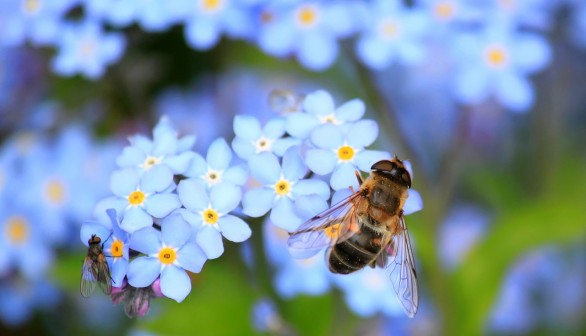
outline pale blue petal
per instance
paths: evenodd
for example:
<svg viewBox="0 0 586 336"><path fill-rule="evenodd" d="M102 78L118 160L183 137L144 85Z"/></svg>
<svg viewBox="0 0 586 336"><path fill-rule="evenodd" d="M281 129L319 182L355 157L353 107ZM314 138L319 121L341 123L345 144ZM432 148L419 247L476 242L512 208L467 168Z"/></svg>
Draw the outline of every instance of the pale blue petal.
<svg viewBox="0 0 586 336"><path fill-rule="evenodd" d="M297 54L300 63L312 70L320 71L324 70L333 64L338 54L338 45L333 36L325 34L312 33L301 38Z"/></svg>
<svg viewBox="0 0 586 336"><path fill-rule="evenodd" d="M323 181L316 179L309 179L307 180L301 180L296 183L293 188L292 193L295 199L296 198L301 195L306 195L315 194L319 196L325 200L329 199L330 195L330 188L328 184Z"/></svg>
<svg viewBox="0 0 586 336"><path fill-rule="evenodd" d="M263 129L263 135L269 139L276 139L281 137L285 134L286 130L286 123L285 119L281 118L273 118L275 119L270 119L266 124Z"/></svg>
<svg viewBox="0 0 586 336"><path fill-rule="evenodd" d="M182 204L188 209L194 211L200 211L208 207L210 201L205 187L204 185L194 178L184 180L180 181L179 185L177 188L177 193Z"/></svg>
<svg viewBox="0 0 586 336"><path fill-rule="evenodd" d="M203 225L199 231L197 232L196 241L199 246L204 252L208 259L214 259L219 257L223 254L224 250L221 233L214 228L208 225Z"/></svg>
<svg viewBox="0 0 586 336"><path fill-rule="evenodd" d="M326 150L317 149L307 150L306 157L306 163L309 169L316 174L321 175L326 175L332 172L336 166L337 162L337 157L332 151Z"/></svg>
<svg viewBox="0 0 586 336"><path fill-rule="evenodd" d="M204 252L197 244L192 242L188 242L180 249L177 257L180 265L185 269L191 272L196 273L200 272L207 259L207 258Z"/></svg>
<svg viewBox="0 0 586 336"><path fill-rule="evenodd" d="M378 37L372 35L368 35L359 39L356 44L356 53L361 61L367 66L376 70L382 70L390 66L390 64L395 60L396 51L393 46L383 41Z"/></svg>
<svg viewBox="0 0 586 336"><path fill-rule="evenodd" d="M188 151L188 150L192 149L195 143L197 138L195 135L191 134L187 135L180 138L178 144L178 149L177 147L178 152Z"/></svg>
<svg viewBox="0 0 586 336"><path fill-rule="evenodd" d="M322 149L336 149L343 145L344 139L341 129L338 127L329 123L317 126L312 132L311 135L311 140L313 144Z"/></svg>
<svg viewBox="0 0 586 336"><path fill-rule="evenodd" d="M188 167L185 172L184 175L188 177L198 177L198 178L204 175L207 171L207 163L205 159L199 154L195 153L196 154L192 157Z"/></svg>
<svg viewBox="0 0 586 336"><path fill-rule="evenodd" d="M92 235L96 235L96 236L101 238L102 242L107 239L110 235L112 229L109 229L103 225L97 222L93 222L85 221L81 227L80 232L80 239L84 245L89 246L88 242Z"/></svg>
<svg viewBox="0 0 586 336"><path fill-rule="evenodd" d="M354 99L345 103L337 108L335 114L337 119L347 122L353 122L359 120L364 115L365 111L365 105L363 101L359 99Z"/></svg>
<svg viewBox="0 0 586 336"><path fill-rule="evenodd" d="M236 208L240 201L242 196L240 188L230 183L221 183L211 188L210 194L210 200L212 207L220 213L224 214L229 212Z"/></svg>
<svg viewBox="0 0 586 336"><path fill-rule="evenodd" d="M113 286L119 287L123 284L123 280L127 273L129 264L128 260L123 258L119 258L116 260L111 262L110 268ZM113 259L112 257L107 259Z"/></svg>
<svg viewBox="0 0 586 336"><path fill-rule="evenodd" d="M177 151L178 144L178 140L175 132L165 132L156 137L153 143L153 148L152 153L155 157L168 155L175 154Z"/></svg>
<svg viewBox="0 0 586 336"><path fill-rule="evenodd" d="M293 202L288 198L285 197L278 200L275 205L271 211L270 216L271 222L275 225L288 231L291 232L301 225L303 221L296 213L293 206Z"/></svg>
<svg viewBox="0 0 586 336"><path fill-rule="evenodd" d="M352 195L353 192L351 188L344 188L334 192L333 196L332 194L331 205L333 206L344 200L346 198ZM352 186L355 192L359 189L358 182L356 180Z"/></svg>
<svg viewBox="0 0 586 336"><path fill-rule="evenodd" d="M177 214L173 214L162 221L161 226L161 234L162 240L165 245L173 247L178 248L184 245L192 235L192 230L190 225L185 221L181 215Z"/></svg>
<svg viewBox="0 0 586 336"><path fill-rule="evenodd" d="M150 286L156 279L160 275L161 265L155 258L143 257L138 257L133 260L129 265L127 274L128 282L132 287L142 288Z"/></svg>
<svg viewBox="0 0 586 336"><path fill-rule="evenodd" d="M131 235L129 243L130 248L137 251L148 255L152 254L157 253L161 246L160 232L152 227L147 227L136 231Z"/></svg>
<svg viewBox="0 0 586 336"><path fill-rule="evenodd" d="M300 155L298 147L291 147L287 151L283 157L282 164L282 171L284 178L290 181L296 181L304 177L308 170Z"/></svg>
<svg viewBox="0 0 586 336"><path fill-rule="evenodd" d="M106 212L107 209L115 209L120 219L129 203L127 198L120 198L113 196L102 200L98 202L94 209L93 214L99 222L105 225L110 222L110 219Z"/></svg>
<svg viewBox="0 0 586 336"><path fill-rule="evenodd" d="M117 157L116 162L120 167L133 167L137 166L142 163L143 163L146 157L145 153L141 150L135 147L131 146L126 146L123 150L122 154Z"/></svg>
<svg viewBox="0 0 586 336"><path fill-rule="evenodd" d="M305 111L316 116L325 116L334 113L335 109L334 101L331 95L326 91L322 90L318 90L308 95L307 95L303 103L303 107Z"/></svg>
<svg viewBox="0 0 586 336"><path fill-rule="evenodd" d="M248 224L238 217L231 215L227 215L219 218L218 224L221 230L223 236L227 239L233 242L242 242L250 238L252 232Z"/></svg>
<svg viewBox="0 0 586 336"><path fill-rule="evenodd" d="M287 116L286 129L287 133L294 137L301 139L304 139L308 137L315 126L317 126L319 123L318 119L314 116L309 114L303 113L293 113Z"/></svg>
<svg viewBox="0 0 586 336"><path fill-rule="evenodd" d="M295 33L291 26L283 20L277 20L265 29L263 29L259 32L258 43L262 50L271 55L282 57L286 56L291 50L295 40Z"/></svg>
<svg viewBox="0 0 586 336"><path fill-rule="evenodd" d="M371 120L361 120L351 124L351 125L347 134L347 139L349 145L355 148L364 148L371 145L376 139L378 135L378 125L375 121Z"/></svg>
<svg viewBox="0 0 586 336"><path fill-rule="evenodd" d="M120 227L124 230L130 233L145 227L151 226L153 223L153 218L141 207L133 206L124 211L124 217L121 222Z"/></svg>
<svg viewBox="0 0 586 336"><path fill-rule="evenodd" d="M551 62L552 54L551 49L548 44L546 39L536 34L524 34L510 46L513 60L517 68L523 72L528 74L533 73L542 69Z"/></svg>
<svg viewBox="0 0 586 336"><path fill-rule="evenodd" d="M372 165L381 160L387 160L391 158L390 153L382 151L368 150L364 150L356 154L354 161L355 165L362 171L367 172L371 170Z"/></svg>
<svg viewBox="0 0 586 336"><path fill-rule="evenodd" d="M525 77L512 73L501 73L498 77L495 89L497 98L503 105L515 112L525 112L533 105L534 99L534 93L530 82Z"/></svg>
<svg viewBox="0 0 586 336"><path fill-rule="evenodd" d="M181 215L184 220L191 225L191 226L195 231L199 230L199 229L203 223L203 219L201 215L201 214L188 210L184 208L181 208L176 210L171 214L177 214Z"/></svg>
<svg viewBox="0 0 586 336"><path fill-rule="evenodd" d="M252 116L242 115L236 115L234 118L234 132L236 136L247 140L255 140L261 136L261 128L258 119Z"/></svg>
<svg viewBox="0 0 586 336"><path fill-rule="evenodd" d="M150 196L145 200L144 207L147 212L151 215L156 218L162 218L170 214L172 211L181 207L181 203L177 194L165 193L155 194Z"/></svg>
<svg viewBox="0 0 586 336"><path fill-rule="evenodd" d="M305 195L300 196L295 199L294 209L296 214L304 221L308 220L314 216L324 211L328 208L327 200L315 194ZM295 230L296 228L292 228Z"/></svg>
<svg viewBox="0 0 586 336"><path fill-rule="evenodd" d="M222 176L223 180L240 186L245 184L248 178L248 170L246 166L242 165L237 165L239 166L234 166L229 168L224 172Z"/></svg>
<svg viewBox="0 0 586 336"><path fill-rule="evenodd" d="M151 153L153 145L151 140L145 136L138 134L129 137L129 142L134 146L138 148L144 152L145 153Z"/></svg>
<svg viewBox="0 0 586 336"><path fill-rule="evenodd" d="M122 197L126 197L134 191L138 185L140 179L137 171L131 168L125 168L127 169L118 170L114 171L111 176L110 187L111 191L116 195Z"/></svg>
<svg viewBox="0 0 586 336"><path fill-rule="evenodd" d="M222 137L214 141L210 146L207 153L207 162L210 167L216 170L225 170L229 165L232 158L232 152L226 141Z"/></svg>
<svg viewBox="0 0 586 336"><path fill-rule="evenodd" d="M155 165L148 170L143 173L140 184L141 190L147 193L158 192L162 191L169 187L173 181L173 173L170 168L164 165Z"/></svg>
<svg viewBox="0 0 586 336"><path fill-rule="evenodd" d="M195 154L194 152L188 151L177 155L175 155L164 160L164 163L172 170L174 174L185 174L185 173L190 165Z"/></svg>
<svg viewBox="0 0 586 336"><path fill-rule="evenodd" d="M256 179L263 185L267 185L275 183L280 179L281 169L278 158L274 154L267 152L261 152L263 153L256 154L250 157L248 162L251 174Z"/></svg>
<svg viewBox="0 0 586 336"><path fill-rule="evenodd" d="M187 296L191 290L191 281L189 277L186 272L182 269L178 267L173 265L169 265L162 270L160 279L161 291L166 297L173 299L178 302L182 302Z"/></svg>
<svg viewBox="0 0 586 336"><path fill-rule="evenodd" d="M214 46L219 40L220 36L220 32L218 28L214 22L210 20L206 20L204 16L199 16L198 18L188 23L185 27L185 34L187 42L195 49L202 50L206 50Z"/></svg>
<svg viewBox="0 0 586 336"><path fill-rule="evenodd" d="M485 69L475 66L469 66L456 73L454 80L454 93L459 101L469 104L473 104L481 102L487 98L489 93L489 75Z"/></svg>
<svg viewBox="0 0 586 336"><path fill-rule="evenodd" d="M272 206L275 196L275 192L267 188L258 188L247 191L244 195L242 200L243 212L245 214L252 217L258 217L262 216L268 212Z"/></svg>
<svg viewBox="0 0 586 336"><path fill-rule="evenodd" d="M285 138L282 138L278 139L273 143L272 148L273 153L280 157L283 156L286 151L291 147L300 145L302 141L300 139L289 137Z"/></svg>
<svg viewBox="0 0 586 336"><path fill-rule="evenodd" d="M347 188L354 184L356 180L355 171L356 169L353 164L345 163L340 164L333 173L330 182L331 187L335 190L344 189L342 188Z"/></svg>
<svg viewBox="0 0 586 336"><path fill-rule="evenodd" d="M252 140L245 139L237 137L233 139L232 143L232 147L237 156L243 159L246 160L256 152L255 146L253 145Z"/></svg>
<svg viewBox="0 0 586 336"><path fill-rule="evenodd" d="M403 209L403 214L408 215L421 210L422 208L423 210L423 202L422 198L419 193L415 190L413 189L409 189L408 192L408 197L405 202Z"/></svg>

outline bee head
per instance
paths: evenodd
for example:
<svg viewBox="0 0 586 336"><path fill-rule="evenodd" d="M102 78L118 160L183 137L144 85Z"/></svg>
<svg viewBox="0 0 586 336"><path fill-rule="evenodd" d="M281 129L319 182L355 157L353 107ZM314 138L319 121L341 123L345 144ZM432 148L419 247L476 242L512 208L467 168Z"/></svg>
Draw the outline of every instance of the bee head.
<svg viewBox="0 0 586 336"><path fill-rule="evenodd" d="M392 160L383 160L379 161L372 165L371 170L373 172L379 173L384 175L396 182L404 185L411 189L411 178L409 173L402 161L395 156Z"/></svg>
<svg viewBox="0 0 586 336"><path fill-rule="evenodd" d="M88 239L88 244L90 245L95 244L99 244L101 242L101 238L96 235L97 234L92 234L89 240Z"/></svg>

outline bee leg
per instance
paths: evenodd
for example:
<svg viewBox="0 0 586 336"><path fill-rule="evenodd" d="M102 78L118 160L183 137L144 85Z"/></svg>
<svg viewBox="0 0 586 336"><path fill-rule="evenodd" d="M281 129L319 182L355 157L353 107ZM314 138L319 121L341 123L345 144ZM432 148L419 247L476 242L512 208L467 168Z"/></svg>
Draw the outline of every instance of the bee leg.
<svg viewBox="0 0 586 336"><path fill-rule="evenodd" d="M357 170L355 170L355 174L359 184L359 186L362 185L362 184L364 181L359 171Z"/></svg>

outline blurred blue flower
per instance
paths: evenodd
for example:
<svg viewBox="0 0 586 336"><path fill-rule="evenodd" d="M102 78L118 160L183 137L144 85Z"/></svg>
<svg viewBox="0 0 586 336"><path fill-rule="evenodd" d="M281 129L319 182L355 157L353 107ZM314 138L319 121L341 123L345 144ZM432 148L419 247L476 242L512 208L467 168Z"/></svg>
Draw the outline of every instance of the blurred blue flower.
<svg viewBox="0 0 586 336"><path fill-rule="evenodd" d="M223 32L232 38L242 38L248 36L251 32L251 21L248 15L248 11L244 7L240 6L238 1L224 0L199 0L195 1L185 0L179 0L178 5L185 18L185 36L188 44L195 49L202 50L210 49L217 44Z"/></svg>
<svg viewBox="0 0 586 336"><path fill-rule="evenodd" d="M60 298L60 293L53 285L42 278L32 281L28 281L17 277L9 280L0 282L0 320L3 326L16 327L25 324L32 316L37 309L53 309L58 305Z"/></svg>
<svg viewBox="0 0 586 336"><path fill-rule="evenodd" d="M137 170L131 168L127 168L113 172L111 178L110 188L117 197L108 198L101 206L114 208L118 214L122 216L121 228L130 233L153 224L153 218L162 218L168 215L174 210L179 208L181 204L177 195L171 192L176 188L173 179L173 173L167 166L161 165L155 165L149 170L140 175Z"/></svg>
<svg viewBox="0 0 586 336"><path fill-rule="evenodd" d="M586 48L586 36L584 33L586 30L586 4L582 1L575 0L570 2L571 4L570 16L567 27L569 39L582 48Z"/></svg>
<svg viewBox="0 0 586 336"><path fill-rule="evenodd" d="M195 135L189 135L179 138L175 128L167 116L162 116L153 130L153 140L139 134L129 137L130 146L125 147L122 153L116 160L117 164L121 167L132 167L140 169L140 171L147 171L156 165L161 164L171 169L174 174L184 174L195 154L191 149L196 140Z"/></svg>
<svg viewBox="0 0 586 336"><path fill-rule="evenodd" d="M485 100L492 95L504 106L515 112L524 112L532 106L534 99L534 92L530 82L528 76L542 69L551 61L551 50L545 39L538 34L514 31L509 26L493 25L480 32L474 33L465 33L454 39L454 50L457 63L457 69L454 78L454 94L459 101L466 104L478 104Z"/></svg>
<svg viewBox="0 0 586 336"><path fill-rule="evenodd" d="M262 153L252 156L249 161L251 175L260 183L262 187L249 190L245 193L242 201L244 214L254 217L259 217L271 210L270 219L276 225L290 231L295 229L308 218L302 218L296 208L296 201L303 197L314 194L319 196L317 201L322 203L325 207L330 196L330 190L326 183L317 179L304 179L307 169L296 147L292 147L284 154L281 166L277 157L270 153Z"/></svg>
<svg viewBox="0 0 586 336"><path fill-rule="evenodd" d="M324 70L332 65L336 59L339 47L336 40L349 36L357 29L356 24L352 15L352 11L357 4L353 2L346 4L331 2L298 2L288 3L284 2L276 5L263 7L259 12L260 19L258 29L259 33L257 42L262 50L271 55L279 57L284 57L295 54L301 64L312 70Z"/></svg>
<svg viewBox="0 0 586 336"><path fill-rule="evenodd" d="M263 152L269 152L274 153L278 156L282 156L287 149L293 145L298 144L298 140L290 138L283 138L286 132L285 127L286 120L282 118L275 118L268 121L262 128L258 119L252 116L240 115L234 116L234 129L235 137L232 142L232 147L237 155L244 160L248 160L253 154L257 154Z"/></svg>
<svg viewBox="0 0 586 336"><path fill-rule="evenodd" d="M252 321L253 326L256 331L261 332L275 332L279 330L279 326L282 322L275 305L270 299L266 298L261 298L255 302L251 313Z"/></svg>
<svg viewBox="0 0 586 336"><path fill-rule="evenodd" d="M128 269L128 283L132 286L139 288L148 287L160 276L160 287L162 294L181 303L191 290L191 281L186 271L199 273L207 259L201 249L193 242L192 237L193 232L189 224L180 216L176 214L163 219L160 232L152 227L144 228L133 233L130 242L130 248L145 254L132 260Z"/></svg>
<svg viewBox="0 0 586 336"><path fill-rule="evenodd" d="M227 182L239 186L245 185L247 178L247 169L242 165L230 166L233 156L231 148L223 138L218 138L210 146L207 153L206 159L196 153L192 160L190 165L183 175L190 177L197 178L209 188L220 183Z"/></svg>
<svg viewBox="0 0 586 336"><path fill-rule="evenodd" d="M104 20L118 27L125 27L130 25L135 22L139 25L146 31L161 31L169 29L174 24L179 23L180 15L180 9L177 1L153 0L130 1L124 0L86 0L84 4L89 18L96 20Z"/></svg>
<svg viewBox="0 0 586 336"><path fill-rule="evenodd" d="M64 24L60 31L57 39L55 45L58 51L52 62L52 68L56 73L66 76L72 76L78 73L90 79L96 79L102 76L105 70L105 67L119 60L124 52L125 44L125 40L123 35L119 33L109 32L104 32L101 25L93 21L84 21L82 22Z"/></svg>
<svg viewBox="0 0 586 336"><path fill-rule="evenodd" d="M82 226L80 232L81 241L88 247L88 240L94 235L99 236L104 247L103 251L107 258L114 287L121 287L128 268L129 258L129 237L128 233L122 230L115 209L108 209L106 212L110 220L108 223L101 223L98 221L86 221Z"/></svg>
<svg viewBox="0 0 586 336"><path fill-rule="evenodd" d="M196 233L195 240L209 259L215 259L222 255L224 250L222 236L233 242L243 242L251 236L251 230L247 223L241 219L229 213L237 207L241 199L241 189L230 183L218 184L207 191L205 185L196 179L192 178L180 181L177 191L180 199L185 208L178 211L188 223L192 225Z"/></svg>
<svg viewBox="0 0 586 336"><path fill-rule="evenodd" d="M379 0L369 4L367 14L363 21L364 27L356 45L356 51L359 59L371 68L379 70L386 68L395 62L401 65L414 65L423 61L426 55L423 39L429 26L429 20L419 7L406 7L402 2Z"/></svg>
<svg viewBox="0 0 586 336"><path fill-rule="evenodd" d="M306 154L305 161L308 167L315 173L319 175L326 175L332 173L330 180L330 184L333 189L337 190L351 186L356 181L355 170L370 171L371 166L379 160L391 158L390 154L382 151L366 150L364 148L372 144L376 139L378 135L378 126L376 122L371 120L361 120L343 127L327 124L322 125L319 132L313 132L310 137L312 142L317 148L308 150Z"/></svg>
<svg viewBox="0 0 586 336"><path fill-rule="evenodd" d="M79 0L38 0L34 1L26 0L12 0L0 2L0 45L10 46L21 45L28 39L35 44L47 45L54 42L61 32L64 19L66 12L79 2Z"/></svg>
<svg viewBox="0 0 586 336"><path fill-rule="evenodd" d="M326 91L322 90L318 90L307 95L303 101L303 108L304 114L299 112L288 114L286 118L286 130L291 136L302 139L309 137L312 131L319 132L318 125L327 124L340 125L359 120L364 115L365 109L364 103L359 99L354 99L347 102L336 108L332 96Z"/></svg>

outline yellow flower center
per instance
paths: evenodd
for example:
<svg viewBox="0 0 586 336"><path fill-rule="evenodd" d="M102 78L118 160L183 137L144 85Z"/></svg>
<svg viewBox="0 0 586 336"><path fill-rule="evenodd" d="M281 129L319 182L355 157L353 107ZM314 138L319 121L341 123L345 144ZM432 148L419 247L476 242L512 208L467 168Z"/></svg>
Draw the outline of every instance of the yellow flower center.
<svg viewBox="0 0 586 336"><path fill-rule="evenodd" d="M396 38L399 33L399 27L396 21L391 19L387 19L381 23L379 27L379 30L382 36L385 37L389 39Z"/></svg>
<svg viewBox="0 0 586 336"><path fill-rule="evenodd" d="M42 3L40 0L24 0L22 4L22 8L25 13L30 14L36 14L40 10Z"/></svg>
<svg viewBox="0 0 586 336"><path fill-rule="evenodd" d="M202 217L204 222L210 225L216 224L219 218L219 214L214 209L208 208L210 209L206 209L202 214Z"/></svg>
<svg viewBox="0 0 586 336"><path fill-rule="evenodd" d="M217 12L222 8L224 4L224 0L201 0L200 3L200 8L205 12L209 13L213 13Z"/></svg>
<svg viewBox="0 0 586 336"><path fill-rule="evenodd" d="M342 123L336 118L334 113L332 113L321 117L321 120L320 120L322 124L329 123L333 124L334 125L338 125Z"/></svg>
<svg viewBox="0 0 586 336"><path fill-rule="evenodd" d="M336 239L339 234L340 227L340 223L336 223L324 229L324 233L330 238L332 239Z"/></svg>
<svg viewBox="0 0 586 336"><path fill-rule="evenodd" d="M45 195L48 200L55 205L59 205L63 203L65 199L65 189L63 183L57 179L51 179L46 183L45 188Z"/></svg>
<svg viewBox="0 0 586 336"><path fill-rule="evenodd" d="M117 258L119 258L123 256L123 251L124 243L120 240L115 240L112 244L110 250L111 256Z"/></svg>
<svg viewBox="0 0 586 336"><path fill-rule="evenodd" d="M150 156L148 156L144 161L142 165L142 168L146 170L148 170L159 163L160 163L161 159L156 157Z"/></svg>
<svg viewBox="0 0 586 336"><path fill-rule="evenodd" d="M159 252L158 257L161 263L165 265L173 264L175 262L176 258L176 252L173 248L169 247L163 247Z"/></svg>
<svg viewBox="0 0 586 336"><path fill-rule="evenodd" d="M350 146L346 145L339 148L337 153L340 160L345 161L350 161L354 158L355 152L353 148Z"/></svg>
<svg viewBox="0 0 586 336"><path fill-rule="evenodd" d="M16 245L20 245L24 243L28 240L30 234L29 230L29 226L25 218L18 216L9 217L6 224L6 235L10 241Z"/></svg>
<svg viewBox="0 0 586 336"><path fill-rule="evenodd" d="M453 3L446 1L438 3L435 7L433 11L437 18L438 18L443 21L446 21L450 19L454 16L455 12L455 8Z"/></svg>
<svg viewBox="0 0 586 336"><path fill-rule="evenodd" d="M307 5L300 7L297 11L296 15L297 21L301 26L305 28L309 28L313 26L317 23L318 19L318 15L319 15L317 7L312 5Z"/></svg>
<svg viewBox="0 0 586 336"><path fill-rule="evenodd" d="M222 173L219 171L214 170L210 168L209 167L208 171L204 177L204 179L210 186L221 182L222 178L221 180Z"/></svg>
<svg viewBox="0 0 586 336"><path fill-rule="evenodd" d="M496 68L501 68L507 63L508 59L508 55L506 49L501 46L491 46L486 50L485 55L486 60L488 64Z"/></svg>
<svg viewBox="0 0 586 336"><path fill-rule="evenodd" d="M290 182L284 179L281 179L276 183L274 187L275 191L278 196L286 196L290 194L291 190L291 186Z"/></svg>
<svg viewBox="0 0 586 336"><path fill-rule="evenodd" d="M128 199L130 204L135 206L138 205L142 205L146 197L144 193L141 191L138 190L133 192L128 196Z"/></svg>

